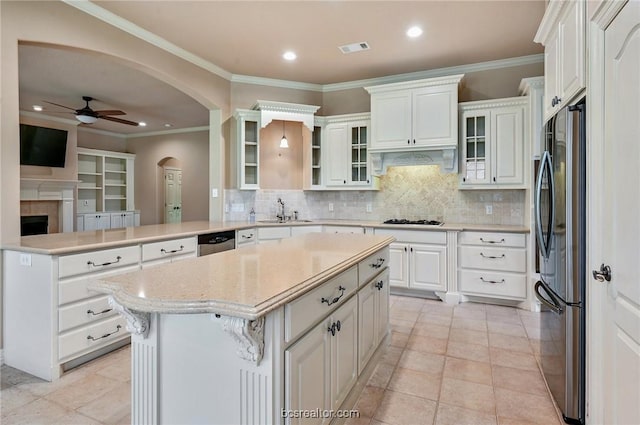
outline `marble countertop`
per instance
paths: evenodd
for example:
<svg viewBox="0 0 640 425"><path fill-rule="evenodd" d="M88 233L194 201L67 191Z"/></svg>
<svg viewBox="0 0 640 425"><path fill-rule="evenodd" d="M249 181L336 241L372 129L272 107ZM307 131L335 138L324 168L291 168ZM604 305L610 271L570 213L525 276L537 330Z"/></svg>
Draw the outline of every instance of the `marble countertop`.
<svg viewBox="0 0 640 425"><path fill-rule="evenodd" d="M135 311L177 314L184 313L212 313L233 316L253 320L292 300L352 266L391 243L395 238L385 236L342 234L313 233L285 239L275 244L251 246L207 256L185 260L93 281L89 288L110 294L118 304Z"/></svg>
<svg viewBox="0 0 640 425"><path fill-rule="evenodd" d="M121 246L194 236L205 233L256 227L327 225L349 226L413 230L444 231L461 231L465 230L499 232L528 233L530 228L523 226L488 225L453 223L446 223L441 226L409 225L392 225L370 220L342 220L321 219L310 221L291 221L283 223L234 221L225 222L203 221L195 221L172 224L145 225L141 226L115 229L80 232L57 233L22 237L19 241L11 242L3 244L2 249L52 255L62 255L92 250L112 248Z"/></svg>

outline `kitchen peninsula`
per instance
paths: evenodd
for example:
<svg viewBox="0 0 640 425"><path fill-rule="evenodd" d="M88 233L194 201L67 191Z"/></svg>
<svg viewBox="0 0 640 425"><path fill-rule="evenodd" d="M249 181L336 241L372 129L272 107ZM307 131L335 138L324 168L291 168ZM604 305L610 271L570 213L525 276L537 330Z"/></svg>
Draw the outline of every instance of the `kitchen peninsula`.
<svg viewBox="0 0 640 425"><path fill-rule="evenodd" d="M280 423L287 412L295 415L308 410L336 410L341 406L386 334L388 325L388 246L394 238L385 236L313 233L284 240L276 244L254 246L99 279L90 284L93 289L109 294L109 304L127 318L127 328L132 334L132 423Z"/></svg>

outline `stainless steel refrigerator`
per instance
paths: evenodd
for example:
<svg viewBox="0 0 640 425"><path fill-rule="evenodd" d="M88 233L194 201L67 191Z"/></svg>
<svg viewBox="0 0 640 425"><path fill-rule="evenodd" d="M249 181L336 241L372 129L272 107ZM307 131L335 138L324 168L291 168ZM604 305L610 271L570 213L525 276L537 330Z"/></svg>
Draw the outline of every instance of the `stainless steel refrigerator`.
<svg viewBox="0 0 640 425"><path fill-rule="evenodd" d="M535 294L542 304L541 323L541 365L548 385L567 423L584 424L585 414L585 325L586 319L585 302L586 274L585 270L586 236L586 171L585 105L583 100L561 110L545 124L545 151L541 158L535 186L535 211L537 243L540 259L540 279L535 286Z"/></svg>

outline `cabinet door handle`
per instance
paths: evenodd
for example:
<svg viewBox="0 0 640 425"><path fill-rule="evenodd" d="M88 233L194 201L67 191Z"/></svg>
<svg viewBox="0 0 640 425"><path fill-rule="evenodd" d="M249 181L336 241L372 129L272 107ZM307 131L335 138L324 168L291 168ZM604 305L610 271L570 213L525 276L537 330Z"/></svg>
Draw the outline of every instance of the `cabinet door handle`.
<svg viewBox="0 0 640 425"><path fill-rule="evenodd" d="M484 238L480 237L480 241L484 243L493 244L498 244L505 243L505 239L503 237L500 241L486 240Z"/></svg>
<svg viewBox="0 0 640 425"><path fill-rule="evenodd" d="M416 142L414 138L413 140L413 144L417 143Z"/></svg>
<svg viewBox="0 0 640 425"><path fill-rule="evenodd" d="M406 252L407 252L407 248L405 245L404 250Z"/></svg>
<svg viewBox="0 0 640 425"><path fill-rule="evenodd" d="M242 235L242 238L247 239L252 239L254 235L253 234L253 233L247 236L248 235Z"/></svg>
<svg viewBox="0 0 640 425"><path fill-rule="evenodd" d="M384 281L382 280L377 282L376 282L375 286L379 291L383 288L384 284Z"/></svg>
<svg viewBox="0 0 640 425"><path fill-rule="evenodd" d="M332 325L327 328L327 331L331 333L333 337L334 335L335 337L336 329L336 325L335 321Z"/></svg>
<svg viewBox="0 0 640 425"><path fill-rule="evenodd" d="M95 316L107 313L111 311L112 311L111 307L100 312L97 312L97 313L92 310L91 309L87 310L87 314L91 314L94 316Z"/></svg>
<svg viewBox="0 0 640 425"><path fill-rule="evenodd" d="M342 292L337 296L332 299L328 299L323 297L321 299L321 303L325 303L329 306L339 301L342 296L343 296L346 290L346 288L340 285L337 289Z"/></svg>
<svg viewBox="0 0 640 425"><path fill-rule="evenodd" d="M407 144L410 144L410 139L408 139L407 142Z"/></svg>
<svg viewBox="0 0 640 425"><path fill-rule="evenodd" d="M87 265L89 265L93 267L101 267L106 266L120 262L120 261L122 257L121 256L117 256L115 261L107 262L101 264L97 264L92 261L91 260L87 262Z"/></svg>
<svg viewBox="0 0 640 425"><path fill-rule="evenodd" d="M96 341L101 339L106 338L114 334L119 332L121 328L121 325L117 325L116 330L112 332L108 333L96 338L90 335L87 336L88 341L89 340Z"/></svg>
<svg viewBox="0 0 640 425"><path fill-rule="evenodd" d="M385 260L384 258L378 258L376 262L377 263L373 263L369 264L370 267L376 269L380 268L384 264Z"/></svg>
<svg viewBox="0 0 640 425"><path fill-rule="evenodd" d="M184 247L183 245L180 245L180 247L181 248L168 251L163 248L160 251L165 254L171 254L176 253L182 251L183 251Z"/></svg>
<svg viewBox="0 0 640 425"><path fill-rule="evenodd" d="M480 255L484 258L491 259L499 259L507 257L505 256L507 255L503 254L500 256L492 256L484 255L481 251Z"/></svg>
<svg viewBox="0 0 640 425"><path fill-rule="evenodd" d="M496 177L493 177L493 182L496 182Z"/></svg>
<svg viewBox="0 0 640 425"><path fill-rule="evenodd" d="M487 280L482 277L480 277L480 280L485 283L497 284L504 283L505 283L505 279L500 280L502 281Z"/></svg>
<svg viewBox="0 0 640 425"><path fill-rule="evenodd" d="M341 329L341 323L339 319L336 323L336 330L339 332Z"/></svg>

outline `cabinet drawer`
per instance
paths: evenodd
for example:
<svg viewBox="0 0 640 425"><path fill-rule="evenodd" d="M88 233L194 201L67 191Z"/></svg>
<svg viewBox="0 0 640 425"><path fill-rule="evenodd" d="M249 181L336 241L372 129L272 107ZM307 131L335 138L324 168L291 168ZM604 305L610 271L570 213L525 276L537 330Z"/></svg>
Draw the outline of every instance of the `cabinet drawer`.
<svg viewBox="0 0 640 425"><path fill-rule="evenodd" d="M359 286L369 281L371 278L389 265L389 249L385 248L375 253L359 263L358 266L358 276Z"/></svg>
<svg viewBox="0 0 640 425"><path fill-rule="evenodd" d="M291 231L289 226L282 227L268 227L258 228L258 239L263 240L278 239L287 238L291 236Z"/></svg>
<svg viewBox="0 0 640 425"><path fill-rule="evenodd" d="M474 232L464 231L459 234L459 243L463 245L474 245L494 247L509 247L526 248L526 234L508 233L480 232Z"/></svg>
<svg viewBox="0 0 640 425"><path fill-rule="evenodd" d="M246 243L255 243L257 233L255 228L249 228L251 229L246 229L238 230L237 232L236 241L236 245L240 245Z"/></svg>
<svg viewBox="0 0 640 425"><path fill-rule="evenodd" d="M416 230L403 230L395 229L379 228L374 230L376 235L387 235L395 237L397 242L412 243L440 244L444 245L447 241L446 232L442 231Z"/></svg>
<svg viewBox="0 0 640 425"><path fill-rule="evenodd" d="M500 273L478 271L476 270L461 270L459 277L459 290L464 293L514 298L526 298L526 275L522 274Z"/></svg>
<svg viewBox="0 0 640 425"><path fill-rule="evenodd" d="M64 280L58 284L58 301L59 305L62 305L76 301L97 296L100 293L89 290L87 286L88 283L96 279L139 270L137 262L136 264L114 270L96 273L89 276L80 276Z"/></svg>
<svg viewBox="0 0 640 425"><path fill-rule="evenodd" d="M107 295L96 298L93 298L79 303L66 306L59 309L59 332L63 332L72 328L90 323L116 314L109 305Z"/></svg>
<svg viewBox="0 0 640 425"><path fill-rule="evenodd" d="M526 273L526 249L520 249L496 248L472 246L460 246L458 262L462 268L468 268L499 271L506 271L520 273Z"/></svg>
<svg viewBox="0 0 640 425"><path fill-rule="evenodd" d="M285 339L287 343L293 340L304 331L329 314L338 306L344 302L356 290L358 282L357 266L354 266L346 271L297 299L285 305Z"/></svg>
<svg viewBox="0 0 640 425"><path fill-rule="evenodd" d="M139 263L140 259L140 249L138 245L89 252L64 256L59 257L59 278L81 274L92 273Z"/></svg>
<svg viewBox="0 0 640 425"><path fill-rule="evenodd" d="M94 323L84 327L76 329L59 336L58 343L59 359L64 360L75 355L82 355L121 339L129 335L126 329L126 319L118 314L106 320Z"/></svg>
<svg viewBox="0 0 640 425"><path fill-rule="evenodd" d="M323 227L323 232L328 233L344 233L359 234L364 233L364 227L345 226L325 225Z"/></svg>
<svg viewBox="0 0 640 425"><path fill-rule="evenodd" d="M174 257L191 253L195 253L197 245L196 238L194 237L190 237L188 238L184 238L151 243L142 245L142 261L149 261L158 259Z"/></svg>

